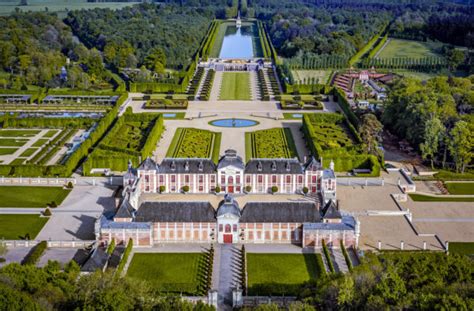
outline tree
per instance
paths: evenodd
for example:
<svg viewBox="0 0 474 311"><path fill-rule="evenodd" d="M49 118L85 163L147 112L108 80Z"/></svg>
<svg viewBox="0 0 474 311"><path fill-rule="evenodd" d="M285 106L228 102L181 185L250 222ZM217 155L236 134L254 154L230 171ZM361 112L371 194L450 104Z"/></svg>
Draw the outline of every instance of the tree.
<svg viewBox="0 0 474 311"><path fill-rule="evenodd" d="M381 134L384 126L380 123L375 115L371 113L367 113L362 116L361 121L361 125L359 129L359 133L363 142L367 147L367 151L372 154L377 154L376 150L376 146L381 139Z"/></svg>
<svg viewBox="0 0 474 311"><path fill-rule="evenodd" d="M455 162L457 172L465 173L464 172L466 165L470 163L474 155L474 125L465 121L458 121L450 132L451 139L448 146L450 152Z"/></svg>
<svg viewBox="0 0 474 311"><path fill-rule="evenodd" d="M457 69L457 67L463 63L465 59L465 55L464 51L455 48L451 50L450 51L447 58L449 67L453 70Z"/></svg>
<svg viewBox="0 0 474 311"><path fill-rule="evenodd" d="M166 67L166 56L164 52L161 48L157 47L154 47L145 59L144 62L145 67L149 69L158 73L163 73Z"/></svg>
<svg viewBox="0 0 474 311"><path fill-rule="evenodd" d="M442 136L445 130L444 126L441 122L437 117L433 117L425 123L424 142L420 144L420 149L422 154L422 158L426 160L429 158L431 162L431 168L434 169L434 159L438 150Z"/></svg>

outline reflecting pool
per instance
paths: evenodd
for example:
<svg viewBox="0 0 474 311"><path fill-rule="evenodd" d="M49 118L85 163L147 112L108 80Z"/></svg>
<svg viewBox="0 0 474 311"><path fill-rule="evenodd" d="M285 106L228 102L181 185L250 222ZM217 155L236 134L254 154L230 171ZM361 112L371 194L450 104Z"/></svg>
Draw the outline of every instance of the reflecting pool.
<svg viewBox="0 0 474 311"><path fill-rule="evenodd" d="M237 128L254 126L259 124L259 122L253 120L243 119L237 119L231 118L233 119L222 119L216 120L209 122L209 124L215 126L220 127Z"/></svg>
<svg viewBox="0 0 474 311"><path fill-rule="evenodd" d="M236 58L251 58L255 57L253 37L253 26L251 25L238 28L234 25L227 26L225 35L222 44L220 51L219 58L225 58L229 59Z"/></svg>

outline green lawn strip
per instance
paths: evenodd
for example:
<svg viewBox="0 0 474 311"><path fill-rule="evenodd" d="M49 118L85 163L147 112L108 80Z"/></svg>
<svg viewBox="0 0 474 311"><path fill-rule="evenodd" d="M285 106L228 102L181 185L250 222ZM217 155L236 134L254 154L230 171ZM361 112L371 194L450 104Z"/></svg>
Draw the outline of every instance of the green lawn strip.
<svg viewBox="0 0 474 311"><path fill-rule="evenodd" d="M19 165L23 164L23 162L27 159L23 158L18 158L14 159L11 163L10 161L9 165Z"/></svg>
<svg viewBox="0 0 474 311"><path fill-rule="evenodd" d="M13 240L23 239L29 235L29 239L35 239L37 235L41 230L48 220L49 219L45 217L41 217L36 214L18 215L20 214L0 214L0 239Z"/></svg>
<svg viewBox="0 0 474 311"><path fill-rule="evenodd" d="M446 187L450 194L457 195L474 195L474 182L472 183L445 183L445 187Z"/></svg>
<svg viewBox="0 0 474 311"><path fill-rule="evenodd" d="M0 148L0 155L9 155L14 153L19 149L17 148Z"/></svg>
<svg viewBox="0 0 474 311"><path fill-rule="evenodd" d="M65 199L70 192L70 190L63 189L62 187L47 187L25 186L0 186L0 207L9 207L16 208L29 207L36 208L45 207L53 201L58 205Z"/></svg>
<svg viewBox="0 0 474 311"><path fill-rule="evenodd" d="M214 158L219 155L221 136L217 137L219 133L193 128L179 128L176 132L171 143L166 155L170 157L181 158Z"/></svg>
<svg viewBox="0 0 474 311"><path fill-rule="evenodd" d="M250 87L250 77L248 73L236 72L224 72L222 79L222 84L219 96L219 100L251 100Z"/></svg>
<svg viewBox="0 0 474 311"><path fill-rule="evenodd" d="M10 147L11 146L16 147L20 147L27 143L28 141L28 139L23 139L7 138L4 138L0 139L0 146Z"/></svg>
<svg viewBox="0 0 474 311"><path fill-rule="evenodd" d="M308 281L317 279L320 275L324 274L324 268L320 254L263 254L247 253L248 294L252 296L258 295L260 296L273 295L298 295L303 284Z"/></svg>
<svg viewBox="0 0 474 311"><path fill-rule="evenodd" d="M434 196L422 195L424 194L409 193L410 198L414 201L421 202L474 202L474 197L448 197L441 195Z"/></svg>
<svg viewBox="0 0 474 311"><path fill-rule="evenodd" d="M31 145L33 146L31 147L40 147L42 146L50 140L48 139L39 139Z"/></svg>
<svg viewBox="0 0 474 311"><path fill-rule="evenodd" d="M40 132L40 130L0 130L0 137L30 137L34 136Z"/></svg>
<svg viewBox="0 0 474 311"><path fill-rule="evenodd" d="M252 138L252 133L250 132L246 132L245 135L245 160L248 161L253 157Z"/></svg>
<svg viewBox="0 0 474 311"><path fill-rule="evenodd" d="M127 277L147 282L156 290L161 292L180 293L190 295L195 295L199 293L202 282L200 272L205 259L205 255L201 253L135 253L127 271Z"/></svg>
<svg viewBox="0 0 474 311"><path fill-rule="evenodd" d="M301 120L302 118L302 114L298 113L283 113L283 115L284 119L291 120ZM295 116L296 115L298 116Z"/></svg>
<svg viewBox="0 0 474 311"><path fill-rule="evenodd" d="M43 137L48 138L50 138L54 136L58 131L59 130L49 130L45 135L44 133Z"/></svg>
<svg viewBox="0 0 474 311"><path fill-rule="evenodd" d="M21 157L29 157L35 153L38 149L39 148L29 148L25 150L20 156Z"/></svg>
<svg viewBox="0 0 474 311"><path fill-rule="evenodd" d="M450 253L454 253L468 255L474 255L474 242L449 242L449 251Z"/></svg>
<svg viewBox="0 0 474 311"><path fill-rule="evenodd" d="M214 136L213 146L212 153L212 161L217 164L218 160L219 162L220 152L221 141L222 137L222 133L218 132L216 132Z"/></svg>

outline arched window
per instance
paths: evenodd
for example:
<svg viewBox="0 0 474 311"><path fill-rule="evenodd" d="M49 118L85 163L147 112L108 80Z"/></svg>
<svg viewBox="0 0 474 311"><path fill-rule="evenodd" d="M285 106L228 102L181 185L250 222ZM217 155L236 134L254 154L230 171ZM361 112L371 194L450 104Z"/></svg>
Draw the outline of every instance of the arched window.
<svg viewBox="0 0 474 311"><path fill-rule="evenodd" d="M226 224L225 227L225 231L226 233L230 233L231 231L231 225L230 224Z"/></svg>

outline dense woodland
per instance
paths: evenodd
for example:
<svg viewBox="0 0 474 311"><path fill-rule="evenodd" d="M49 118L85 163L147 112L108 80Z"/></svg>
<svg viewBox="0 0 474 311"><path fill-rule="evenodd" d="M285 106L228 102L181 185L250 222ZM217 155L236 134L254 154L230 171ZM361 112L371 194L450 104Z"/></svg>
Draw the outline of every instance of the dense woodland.
<svg viewBox="0 0 474 311"><path fill-rule="evenodd" d="M316 280L302 286L299 298L304 302L295 304L290 310L362 310L406 309L427 310L472 310L474 306L472 294L474 290L474 266L472 258L453 254L449 256L441 252L434 253L420 252L389 252L377 255L369 253L363 259L363 263L346 274L338 274L322 275ZM79 267L74 263L68 264L62 272L58 263L50 262L43 268L38 268L33 265L10 264L0 269L0 310L7 310L131 310L212 310L212 308L201 304L192 305L171 297L156 298L160 296L146 283L128 279L115 277L109 272L97 272L93 274L79 277ZM279 310L275 306L263 305L256 310Z"/></svg>

